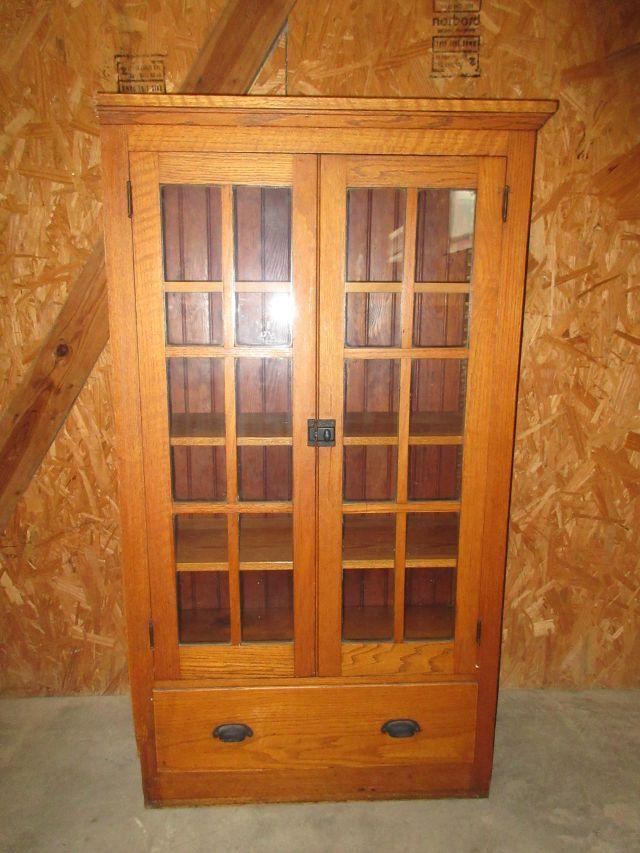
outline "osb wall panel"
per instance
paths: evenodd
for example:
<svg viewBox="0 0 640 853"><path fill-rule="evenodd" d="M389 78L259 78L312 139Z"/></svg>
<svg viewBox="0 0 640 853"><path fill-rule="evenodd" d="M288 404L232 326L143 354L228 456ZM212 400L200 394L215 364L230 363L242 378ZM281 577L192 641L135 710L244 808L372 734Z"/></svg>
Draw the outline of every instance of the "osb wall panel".
<svg viewBox="0 0 640 853"><path fill-rule="evenodd" d="M483 0L480 24L480 77L439 79L431 74L432 9L429 0L324 0L322 15L317 1L299 0L290 20L288 46L281 42L254 92L283 92L294 94L501 97L560 97L561 111L542 132L539 141L521 380L504 632L503 683L512 685L623 686L640 682L637 604L640 585L637 548L640 441L640 375L638 144L640 124L638 97L640 7L632 0L604 4L582 1ZM91 0L12 1L0 10L0 96L5 123L0 142L2 192L0 196L0 406L6 400L29 365L99 227L99 151L90 95L98 89L115 90L114 53L165 54L168 90L179 82L223 2L134 3ZM103 356L1 540L0 595L0 689L7 693L115 692L126 685L107 353Z"/></svg>

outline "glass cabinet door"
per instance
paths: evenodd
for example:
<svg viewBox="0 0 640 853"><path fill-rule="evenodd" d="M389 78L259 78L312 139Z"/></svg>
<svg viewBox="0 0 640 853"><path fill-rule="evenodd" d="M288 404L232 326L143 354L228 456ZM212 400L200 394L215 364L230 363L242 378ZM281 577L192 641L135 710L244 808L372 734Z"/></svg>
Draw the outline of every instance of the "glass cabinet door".
<svg viewBox="0 0 640 853"><path fill-rule="evenodd" d="M311 675L315 670L315 451L306 443L306 420L315 415L315 295L317 174L316 157L287 155L132 154L131 164L135 259L148 529L155 642L154 659L156 676L162 678L232 674Z"/></svg>
<svg viewBox="0 0 640 853"><path fill-rule="evenodd" d="M491 350L501 230L500 200L504 178L504 161L498 158L426 157L327 157L321 165L319 395L319 418L336 418L336 446L319 449L319 674L326 675L471 672L474 665L481 553L484 475L490 420L485 390L491 371Z"/></svg>

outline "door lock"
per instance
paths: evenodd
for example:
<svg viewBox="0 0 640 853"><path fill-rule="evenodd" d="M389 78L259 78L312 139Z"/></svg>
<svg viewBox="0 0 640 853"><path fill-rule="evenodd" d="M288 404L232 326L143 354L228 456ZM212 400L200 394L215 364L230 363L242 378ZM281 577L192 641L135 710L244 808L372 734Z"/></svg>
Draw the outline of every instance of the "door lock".
<svg viewBox="0 0 640 853"><path fill-rule="evenodd" d="M308 419L308 445L318 447L328 447L335 446L336 434L336 424L335 419Z"/></svg>

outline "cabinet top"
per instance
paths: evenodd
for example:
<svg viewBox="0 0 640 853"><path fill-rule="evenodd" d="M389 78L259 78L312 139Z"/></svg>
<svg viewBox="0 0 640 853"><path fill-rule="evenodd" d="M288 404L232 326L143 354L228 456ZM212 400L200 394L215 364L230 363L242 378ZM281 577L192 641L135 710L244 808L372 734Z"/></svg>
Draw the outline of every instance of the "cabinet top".
<svg viewBox="0 0 640 853"><path fill-rule="evenodd" d="M536 130L559 108L557 100L370 98L294 97L199 95L128 95L103 93L97 95L97 110L101 123L123 125L156 124L197 125L234 125L366 127L449 129Z"/></svg>

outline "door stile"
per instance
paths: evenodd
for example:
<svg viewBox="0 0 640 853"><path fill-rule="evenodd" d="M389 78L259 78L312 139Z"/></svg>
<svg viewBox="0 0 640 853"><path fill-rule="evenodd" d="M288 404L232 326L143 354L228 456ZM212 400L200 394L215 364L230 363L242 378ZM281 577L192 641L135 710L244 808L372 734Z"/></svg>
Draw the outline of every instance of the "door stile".
<svg viewBox="0 0 640 853"><path fill-rule="evenodd" d="M307 420L317 416L317 306L317 257L318 157L314 155L298 155L293 162L292 230L293 260L292 296L295 314L294 334L292 344L293 372L292 406L293 410L292 436L293 446L293 544L294 566L294 674L299 677L314 675L316 670L316 594L317 516L316 509L317 449L307 446Z"/></svg>
<svg viewBox="0 0 640 853"><path fill-rule="evenodd" d="M469 364L467 407L465 422L464 444L467 451L463 472L458 560L458 581L454 654L455 658L455 671L472 673L476 670L477 650L476 631L484 522L487 488L487 471L491 463L489 448L492 426L491 397L502 240L502 198L505 176L505 158L490 158L479 159L476 218L471 336L469 343Z"/></svg>
<svg viewBox="0 0 640 853"><path fill-rule="evenodd" d="M318 535L318 673L324 676L341 675L342 593L342 480L344 380L343 374L344 302L343 282L345 278L343 240L346 224L345 206L342 202L346 181L346 158L339 156L322 156L320 166L320 225L321 241L319 257L319 338L318 347L319 371L318 416L336 418L336 438L334 447L323 447L318 450L318 516L320 520Z"/></svg>
<svg viewBox="0 0 640 853"><path fill-rule="evenodd" d="M164 308L164 295L160 286L163 279L161 248L159 169L157 155L131 153L130 164L134 214L132 222L134 241L134 258L141 403L144 469L145 475L148 544L152 616L154 621L154 673L157 678L170 679L179 677L178 632L171 493L170 450L165 392L166 383Z"/></svg>

